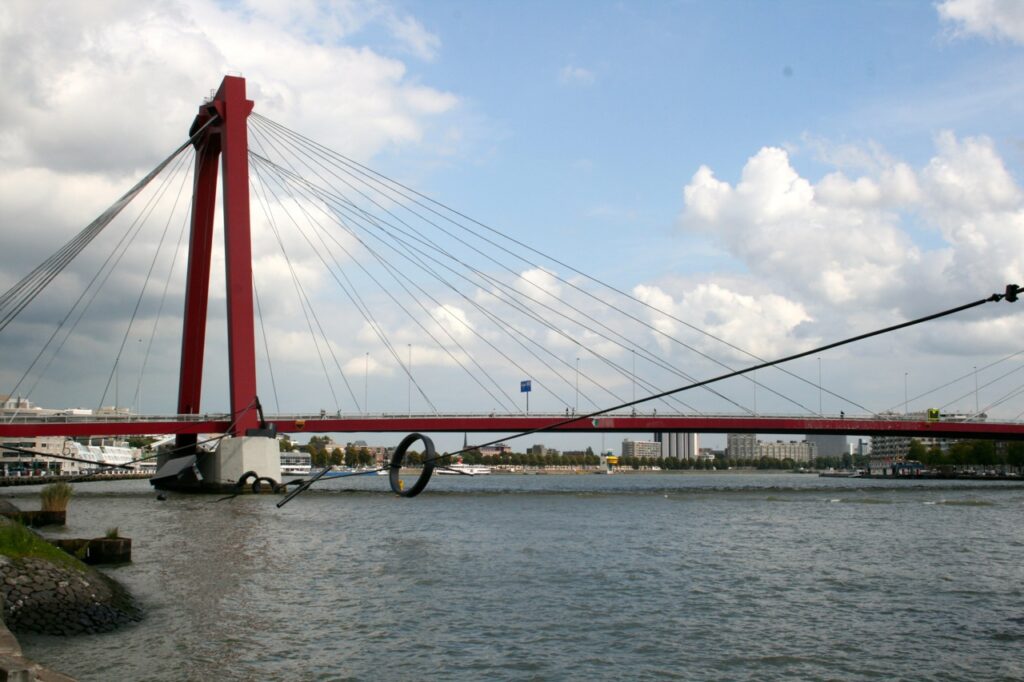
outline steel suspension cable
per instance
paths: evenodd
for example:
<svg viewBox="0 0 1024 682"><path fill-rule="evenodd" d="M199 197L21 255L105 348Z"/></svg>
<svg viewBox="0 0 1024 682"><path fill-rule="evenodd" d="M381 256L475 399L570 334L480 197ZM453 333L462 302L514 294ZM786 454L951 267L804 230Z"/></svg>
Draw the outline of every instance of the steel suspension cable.
<svg viewBox="0 0 1024 682"><path fill-rule="evenodd" d="M1021 365L981 385L976 389L963 394L957 398L946 403L938 408L940 411L959 401L969 397L973 393L982 388L987 388L1003 379L1024 369L1024 365ZM1003 403L1009 397L1005 396L978 411L970 417L972 418L984 413L989 409ZM1020 387L1012 389L1010 393L1015 393Z"/></svg>
<svg viewBox="0 0 1024 682"><path fill-rule="evenodd" d="M155 251L138 297L136 301L114 362L115 372L121 360L125 347L143 300L165 242L168 231L175 211L182 195L186 180L191 176L187 171L182 174L182 180L167 218L157 247ZM156 201L152 206L155 210ZM162 193L158 200L162 198Z"/></svg>
<svg viewBox="0 0 1024 682"><path fill-rule="evenodd" d="M186 141L81 231L0 297L0 311L3 315L0 319L0 333L33 299L78 255L134 198L199 136L213 120L213 118L201 127Z"/></svg>
<svg viewBox="0 0 1024 682"><path fill-rule="evenodd" d="M554 333L564 337L576 344L579 342L567 336L564 330L556 326L536 313L531 311L511 297L504 299L499 296L493 290L489 290L486 286L482 286L478 283L467 279L462 273L456 271L450 267L440 263L444 267L460 278L464 279L471 284L480 288L504 303L516 309L521 313L533 319L534 321L547 327ZM365 221L373 225L385 232L395 241L400 243L411 253L414 248L399 237L382 226L378 219L344 199L339 199L347 204L337 208L337 209L350 214L353 209L356 213L352 217L359 222ZM468 270L496 286L505 291L509 289L508 285L489 276L465 262L458 259L445 250L435 244L429 243L424 245L435 250L457 262ZM556 309L555 309L532 297L527 297L543 307L575 324L579 324L589 331L598 335L618 345L623 345L622 343L614 341L605 334L586 325ZM462 297L467 299L472 305L478 305L470 299L469 299L449 282L428 268L417 259L407 254L406 256L415 266L428 272L439 281L451 288ZM591 350L590 352L624 376L640 381L641 384L647 384L646 380L639 377L634 377L629 371L613 362L608 358L596 353ZM308 190L322 200L330 202L340 200L334 195L330 195L324 196L320 188ZM658 358L645 353L644 349L640 348L641 352L641 356L645 356L655 364L662 364ZM733 404L745 409L741 406L718 393L717 391L712 391L717 395L724 398ZM395 249L394 245L381 239L381 241L390 248ZM262 162L277 166L274 163L263 157ZM667 368L674 373L679 374L679 370L669 367ZM565 364L565 360L551 354L560 362ZM416 236L411 237L423 243L423 240ZM289 174L290 179L296 180L294 174ZM297 181L301 183L309 184L300 178ZM550 353L548 349L538 346L545 352ZM607 391L605 387L595 383L600 388ZM692 410L695 409L690 406L683 403L682 404ZM395 228L404 234L408 234L399 228ZM564 377L559 374L563 381L566 381ZM371 236L380 239L371 233ZM281 172L280 166L276 168ZM626 349L631 349L627 344ZM593 378L587 377L592 382ZM514 292L520 295L521 292ZM511 338L518 338L516 335Z"/></svg>
<svg viewBox="0 0 1024 682"><path fill-rule="evenodd" d="M909 397L909 401L916 401L922 398L965 379L969 378L975 375L977 371L983 371L1009 360L1019 355L1024 354L1024 350L1020 350L1003 357L990 363L933 388L927 390L915 396ZM896 411L903 403L901 402L885 410L888 412Z"/></svg>
<svg viewBox="0 0 1024 682"><path fill-rule="evenodd" d="M253 193L258 197L260 205L264 212L280 250L285 259L306 323L320 362L324 377L327 383L334 402L335 407L340 413L340 405L321 350L319 341L310 319L310 312L315 316L315 311L309 311L312 306L298 278L293 264L279 232L275 219L271 213L268 200L258 190L255 181L251 177L250 184ZM325 344L330 348L330 343L324 333ZM317 324L323 335L323 330L317 318Z"/></svg>
<svg viewBox="0 0 1024 682"><path fill-rule="evenodd" d="M427 237L421 232L412 227L409 223L399 217L375 200L370 197L343 178L339 177L336 173L331 173L334 177L375 205L393 218L407 228L415 232L415 236L411 237L424 245L454 260L465 267L470 268L468 264L454 257L452 254L432 240ZM488 254L470 245L464 240L453 234L422 215L414 211L407 206L402 207L409 211L418 218L440 230L458 242L470 248L475 252L494 263L518 279L521 279L531 286L546 294L550 294L539 287L536 283L522 277L522 275L510 269L501 262L496 260ZM691 380L693 377L672 366L651 353L641 346L625 338L625 343L612 341L634 352L639 351L641 355L645 357L653 364L659 365L677 375ZM612 329L598 320L567 301L562 299L558 299L560 303L568 307L578 314L583 316L612 333L624 338ZM763 386L767 391L773 393L807 411L813 413L813 410L786 396L781 394L769 387ZM663 335L667 336L665 332L634 316L628 316L633 320ZM745 411L752 414L751 410L726 397L720 393L712 390L714 394ZM629 378L631 374L624 368L614 365L605 358L601 359L618 372ZM366 212L347 199L342 199L347 203L355 210L365 213ZM576 324L583 324L572 318L559 311L555 312ZM383 222L400 231L408 235L408 232L399 228L392 223L384 220ZM539 303L548 309L552 309L533 297L528 297L536 303ZM326 183L329 182L321 175L315 171L314 172L320 180ZM612 308L623 314L628 314L613 305ZM380 191L374 189L368 183L362 182L373 191ZM373 221L379 228L380 219L374 219ZM474 269L478 276L484 276L478 271ZM686 344L680 341L676 340L679 343L689 348ZM602 337L609 340L606 334L601 334ZM587 327L591 332L595 330L591 327ZM530 264L539 267L535 263ZM516 292L521 295L525 295L520 292ZM602 303L608 303L600 299ZM696 349L690 348L699 353Z"/></svg>
<svg viewBox="0 0 1024 682"><path fill-rule="evenodd" d="M137 403L139 413L141 413L141 394L142 384L149 361L156 334L166 301L167 295L184 238L185 231L189 224L190 215L186 214L179 232L178 238L161 294L160 301L146 347L138 381L132 403Z"/></svg>
<svg viewBox="0 0 1024 682"><path fill-rule="evenodd" d="M1015 302L1024 289L1016 285L1007 285L1005 293L995 293L987 297L935 313L901 323L850 337L754 366L724 374L674 389L664 393L679 393L698 388L700 384L714 383L746 373L755 371L813 355L822 352L952 315L992 302L1006 301ZM544 426L523 431L499 440L474 446L476 448L486 447L510 439L553 430L576 422L590 419L652 400L661 396L652 395L590 413L554 422ZM451 457L466 453L467 449L441 455L438 459Z"/></svg>
<svg viewBox="0 0 1024 682"><path fill-rule="evenodd" d="M413 315L408 310L394 295L391 291L372 275L359 259L355 258L345 247L335 240L335 242L344 253L390 298L395 304L399 306L406 315L426 334L457 364L466 372L468 376L493 398L501 402L476 376L465 367L460 359L448 348L442 343ZM424 312L449 338L457 347L465 353L478 368L496 385L499 391L503 393L500 387L480 365L476 361L458 342L451 333L430 314L416 297L412 294L401 280L401 278L396 277L391 273L400 287L402 287L413 302L417 304ZM308 223L320 229L314 230L321 242L325 250L331 253L329 246L323 241L323 234L326 232L321 224L310 216L308 210L299 202L295 201L296 205L305 216ZM298 227L298 221L292 218L293 223L309 244L311 248L321 259L326 269L333 275L330 265L323 257L319 250L312 242L303 230ZM273 144L272 140L267 140L259 131L254 130L254 138L261 150L265 153L264 144ZM431 407L437 412L432 403L417 382L417 389ZM265 160L266 156L253 152L252 157L258 164L260 160ZM287 183L283 182L279 179L278 186L284 190ZM370 252L378 261L383 263L378 255L373 251L368 249ZM343 272L340 264L331 254L339 271ZM396 353L392 352L396 360L400 365L402 364ZM350 287L352 283L344 273L343 274ZM288 173L295 173L294 165ZM276 175L280 176L280 166ZM365 249L368 246L364 243L362 243ZM319 203L314 200L314 204ZM341 287L346 291L345 287Z"/></svg>
<svg viewBox="0 0 1024 682"><path fill-rule="evenodd" d="M390 341L386 341L382 331L383 328L377 323L369 309L358 293L335 259L335 263L338 270L342 272L342 276L345 277L348 286L343 286L330 265L312 242L303 229L299 226L298 222L284 206L278 198L276 193L271 190L282 209L296 228L321 260L325 267L339 285L346 293L355 305L355 299L358 298L360 302L357 306L364 318L378 334L378 336L390 351L400 366L404 366ZM433 411L437 414L437 409L434 405L418 382L413 378L410 370L406 367L406 372L409 377L412 384L416 385L418 392L430 406ZM375 283L399 305L402 306L385 287L375 280ZM365 271L365 269L357 259L353 259L358 266ZM300 205L300 209L309 218L308 214ZM253 167L258 169L258 164L254 164ZM416 321L414 317L410 315L411 318Z"/></svg>
<svg viewBox="0 0 1024 682"><path fill-rule="evenodd" d="M253 281L253 290L259 324L264 344L264 348L267 361L270 379L275 402L276 411L280 413L281 411L275 379L272 364L268 338L264 324L264 319L260 299L254 276Z"/></svg>
<svg viewBox="0 0 1024 682"><path fill-rule="evenodd" d="M528 250L650 310L723 344L755 360L762 361L760 357L715 335L587 274L526 244L410 188L311 140L261 115L254 115L257 121L263 122L325 156L333 157L356 173L386 187L391 191L411 201L450 223L535 268L543 268L539 264L509 250L418 200L418 197L468 221L510 242ZM555 273L550 273L559 281L647 327L652 331L726 369L732 369L728 365L635 316L612 303L593 294ZM830 395L870 413L869 409L853 400L826 389L783 368L778 368L783 372L810 386L823 390ZM814 414L814 411L767 386L758 384L766 390ZM447 234L452 234L431 221L426 221ZM400 202L396 202L407 210L411 210Z"/></svg>
<svg viewBox="0 0 1024 682"><path fill-rule="evenodd" d="M325 250L331 255L339 271L341 266L333 255L329 246L324 240L325 234L372 280L427 334L492 398L501 403L500 399L471 372L465 367L460 359L440 342L432 333L424 327L392 293L377 280L347 248L331 236L321 223L312 217L304 205L296 200L296 205L305 216L309 224L319 228L316 233ZM514 402L498 383L476 359L432 313L423 304L408 288L396 269L392 266L378 253L351 231L347 230L380 264L423 312L477 368L486 377L494 384L496 388L514 408ZM444 307L442 303L428 294L412 280L410 284L440 307ZM304 235L314 252L319 254L327 270L331 271L330 266L305 234ZM334 222L340 222L337 216L325 211L321 208L321 212ZM284 189L286 179L280 179L279 170L275 175L279 177L278 185ZM483 339L478 332L467 326L468 330ZM465 322L454 315L456 321L465 326ZM258 165L263 157L253 156ZM310 202L319 207L319 202L314 199Z"/></svg>
<svg viewBox="0 0 1024 682"><path fill-rule="evenodd" d="M426 334L487 393L494 399L501 402L462 362L457 355L453 353L408 310L394 295L366 270L348 249L335 240L335 244L373 280L402 310ZM449 338L451 342L471 360L484 375L491 379L490 375L455 338L412 293L393 268L372 249L367 250L392 276L398 286L402 288L410 298ZM306 216L308 223L318 229L314 230L327 253L331 255L338 270L342 267L324 239L324 227L315 220L301 204L296 202L299 209ZM297 227L312 249L320 258L325 267L331 273L331 266L301 228ZM505 394L510 403L514 404L509 397Z"/></svg>
<svg viewBox="0 0 1024 682"><path fill-rule="evenodd" d="M327 212L322 208L320 210L332 220L336 222L361 245L379 261L386 263L386 259L384 259L360 237L356 234L342 222L338 220L338 217ZM466 327L473 333L483 340L490 347L515 366L522 371L526 372L527 370L519 365L503 351L488 340L471 327ZM399 252L398 253L403 256L416 268L431 272L426 265L412 255ZM449 283L448 286L464 297L471 304L478 307L480 305L474 302L456 289ZM519 339L520 334L517 332L509 335L509 338L522 345ZM341 249L345 252L345 247L338 242L333 236L328 233L328 237ZM254 157L255 163L266 163L265 159L261 157ZM357 259L356 264L366 273L368 277L372 278L372 275L363 268ZM480 308L485 315L491 316L491 314L484 308ZM274 167L275 172L281 173L280 167ZM394 249L393 245L383 242L387 246ZM342 270L342 276L348 279ZM377 240L381 239L371 233ZM422 292L422 288L414 284ZM445 280L441 279L439 280L445 283ZM440 304L436 299L432 299L436 302ZM569 404L563 400L563 404ZM399 358L398 363L402 364Z"/></svg>
<svg viewBox="0 0 1024 682"><path fill-rule="evenodd" d="M186 165L182 162L186 157L181 157L180 161L149 200L145 208L140 213L136 220L137 224L131 237L124 245L100 285L96 290L96 295L113 272L141 232L146 223L155 210L159 202L170 187L172 177ZM116 377L120 360L127 338L141 302L146 286L152 273L152 264L142 291L137 301L128 326L119 348L98 405L100 408L105 399L111 383ZM182 188L187 177L187 170L183 177ZM163 245L163 236L159 244ZM166 235L166 225L163 233ZM179 198L181 190L179 186Z"/></svg>
<svg viewBox="0 0 1024 682"><path fill-rule="evenodd" d="M104 260L75 300L50 336L37 353L28 367L10 392L13 395L27 378L39 361L51 346L58 335L64 330L63 337L53 350L49 359L29 391L31 393L62 349L84 316L125 252L138 234L139 219L147 210L156 195L156 191L127 227L114 247ZM172 171L161 183L161 187L165 186L182 162L180 158ZM80 311L70 326L66 328L68 320L74 315L76 310Z"/></svg>
<svg viewBox="0 0 1024 682"><path fill-rule="evenodd" d="M1008 285L1004 294L995 293L988 297L905 322L850 337L801 352L749 367L713 377L673 389L665 393L677 393L695 389L701 384L713 383L740 375L809 356L860 341L959 313L988 303L1002 301L1015 302L1023 289L1016 285ZM475 445L474 449L490 446L511 439L553 430L580 421L593 419L602 415L656 399L660 395L651 395L590 413L557 420L543 426L522 431L491 442ZM308 488L326 473L326 469L317 476L305 481L294 491L276 504L279 508ZM432 460L446 460L465 453L470 449L466 448L453 452L435 456ZM433 461L424 460L424 464L432 464Z"/></svg>

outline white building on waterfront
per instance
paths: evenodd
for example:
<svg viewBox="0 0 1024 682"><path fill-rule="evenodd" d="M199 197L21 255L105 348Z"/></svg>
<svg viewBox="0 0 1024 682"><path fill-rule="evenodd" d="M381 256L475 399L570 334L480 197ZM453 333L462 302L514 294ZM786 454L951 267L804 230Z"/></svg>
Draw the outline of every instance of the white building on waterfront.
<svg viewBox="0 0 1024 682"><path fill-rule="evenodd" d="M817 444L809 441L783 441L779 440L771 442L757 440L756 434L727 434L727 455L731 460L744 461L755 461L765 457L777 460L791 459L797 462L806 463L812 462L818 455Z"/></svg>
<svg viewBox="0 0 1024 682"><path fill-rule="evenodd" d="M698 459L700 452L700 439L699 434L682 432L659 432L654 434L654 441L661 443L660 456L667 458L674 458L682 460L689 460Z"/></svg>
<svg viewBox="0 0 1024 682"><path fill-rule="evenodd" d="M726 454L729 459L742 461L747 460L755 460L759 458L758 451L758 442L756 434L748 433L731 433L727 435L727 447Z"/></svg>
<svg viewBox="0 0 1024 682"><path fill-rule="evenodd" d="M0 438L0 445L12 447L19 450L0 448L0 475L10 476L57 475L79 475L99 470L101 465L116 464L127 464L141 456L139 449L127 447L124 443L110 440L94 439L84 443L60 436L32 436L16 438ZM9 421L25 420L42 417L85 416L93 414L93 410L79 408L61 409L43 408L20 396L0 396L0 418ZM123 409L117 409L116 414L124 413Z"/></svg>
<svg viewBox="0 0 1024 682"><path fill-rule="evenodd" d="M662 443L655 441L624 439L622 443L622 457L655 458L662 456Z"/></svg>
<svg viewBox="0 0 1024 682"><path fill-rule="evenodd" d="M906 461L912 440L917 440L926 450L937 449L944 452L959 439L943 438L924 436L887 435L887 436L871 436L869 470L873 473L889 473L893 466ZM983 413L976 415L945 413L936 414L937 411L906 413L884 413L878 416L883 419L918 421L949 421L953 422L974 421L983 422L987 420L987 415Z"/></svg>

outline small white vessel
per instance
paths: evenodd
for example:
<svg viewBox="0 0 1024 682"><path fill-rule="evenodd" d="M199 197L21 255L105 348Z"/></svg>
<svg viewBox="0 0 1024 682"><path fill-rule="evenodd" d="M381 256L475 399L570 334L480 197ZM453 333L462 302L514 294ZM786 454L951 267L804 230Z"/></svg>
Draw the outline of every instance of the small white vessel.
<svg viewBox="0 0 1024 682"><path fill-rule="evenodd" d="M448 465L443 468L438 466L436 473L440 475L487 475L491 473L491 468L481 465L471 465L460 462Z"/></svg>
<svg viewBox="0 0 1024 682"><path fill-rule="evenodd" d="M301 452L281 452L281 471L282 475L294 475L303 476L312 474L311 457L309 453Z"/></svg>

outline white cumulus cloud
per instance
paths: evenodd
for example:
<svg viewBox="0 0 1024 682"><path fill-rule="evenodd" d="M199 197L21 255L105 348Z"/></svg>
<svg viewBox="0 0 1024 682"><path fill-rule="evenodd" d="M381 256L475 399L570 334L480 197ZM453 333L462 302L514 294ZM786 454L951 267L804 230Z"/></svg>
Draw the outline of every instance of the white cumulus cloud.
<svg viewBox="0 0 1024 682"><path fill-rule="evenodd" d="M864 313L875 310L874 320L881 323L893 311L904 317L936 309L935 302L966 300L1002 289L1005 284L1020 281L1024 272L1024 191L1010 174L991 139L982 136L958 138L949 131L936 136L934 155L919 169L869 147L856 154L847 146L829 159L858 159L855 174L839 167L816 180L802 176L794 167L787 151L774 147L762 148L747 161L736 185L718 179L712 169L702 165L684 189L683 229L711 236L744 265L761 290L775 292L797 307L779 319L797 321L799 309L819 336L824 324L833 333L843 328L852 314L864 325ZM1020 319L998 325L1000 338L1007 339L1006 324L1024 332Z"/></svg>
<svg viewBox="0 0 1024 682"><path fill-rule="evenodd" d="M1017 0L945 0L936 6L939 15L943 20L954 25L956 31L963 34L974 34L993 39L1007 39L1024 44L1024 4Z"/></svg>

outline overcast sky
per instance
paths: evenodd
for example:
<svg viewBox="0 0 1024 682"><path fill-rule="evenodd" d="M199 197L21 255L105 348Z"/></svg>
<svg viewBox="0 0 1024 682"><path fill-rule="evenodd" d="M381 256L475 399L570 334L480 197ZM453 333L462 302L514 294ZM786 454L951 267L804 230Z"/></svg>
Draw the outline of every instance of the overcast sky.
<svg viewBox="0 0 1024 682"><path fill-rule="evenodd" d="M1024 280L1024 137L1024 4L994 0L927 2L280 2L134 1L54 2L7 0L0 10L0 192L0 287L6 289L85 225L184 140L197 107L226 73L245 75L256 111L397 179L676 316L764 356L782 354L975 299ZM903 406L904 398L964 376L947 390L910 403L910 410L940 405L964 411L998 401L1021 386L1018 358L983 368L1023 348L1024 324L1019 307L1003 305L822 357L824 384L874 411ZM107 296L90 311L68 353L75 361L34 383L33 401L51 406L96 406L102 396L137 290ZM271 238L254 235L268 297L271 355L278 355L281 410L354 410L314 378L297 306L284 303L290 280ZM122 361L118 402L153 413L174 410L181 273L169 287L168 338L160 338L141 388L135 376L147 334L131 331L136 359ZM365 324L350 320L336 350L359 398L368 393L370 411L405 411L409 401L405 375L370 339ZM10 391L82 282L72 277L0 335L2 394ZM423 345L413 345L426 390L447 410L486 411L495 406L441 380L446 360ZM312 294L332 317L337 294L311 254L297 257ZM204 403L212 412L227 408L221 363L208 372ZM737 399L781 412L800 411L738 386ZM398 321L381 312L397 346L420 343ZM1012 419L1024 411L1024 397L1002 401L990 413ZM149 264L141 257L114 281L134 282ZM450 300L447 314L478 322L463 304ZM810 359L793 370L816 380L819 365ZM857 410L825 394L823 411ZM818 391L804 387L799 399L817 408Z"/></svg>

